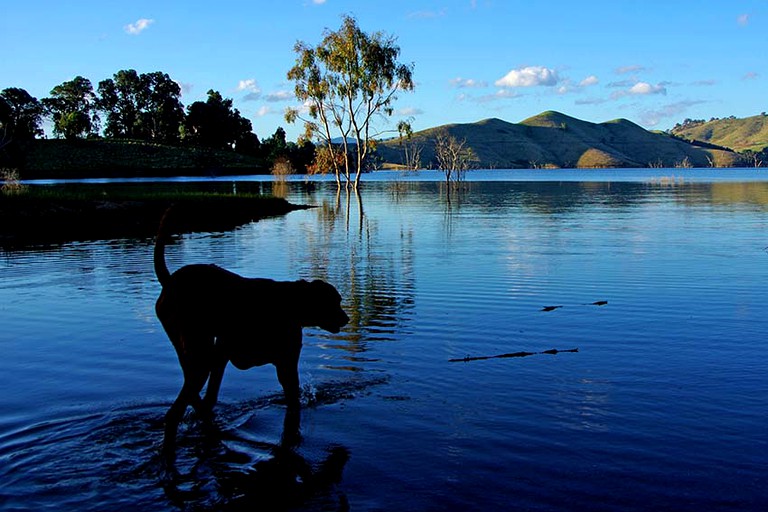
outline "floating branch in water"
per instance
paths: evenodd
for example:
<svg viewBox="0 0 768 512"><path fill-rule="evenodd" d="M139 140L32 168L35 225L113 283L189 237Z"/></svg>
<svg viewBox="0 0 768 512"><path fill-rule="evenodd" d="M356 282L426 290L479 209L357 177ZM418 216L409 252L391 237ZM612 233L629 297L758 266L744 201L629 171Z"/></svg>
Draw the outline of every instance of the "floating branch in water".
<svg viewBox="0 0 768 512"><path fill-rule="evenodd" d="M608 304L608 300L601 300L590 303L586 304L578 304L581 306L603 306ZM541 312L548 312L565 307L566 306L560 305L555 305L553 306L546 306L542 307Z"/></svg>
<svg viewBox="0 0 768 512"><path fill-rule="evenodd" d="M459 358L449 359L449 362L466 362L492 359L513 358L525 357L534 355L543 354L556 355L560 353L574 353L579 351L577 347L573 349L552 349L539 352L525 352L525 351L489 356L477 356L475 357L467 356L463 358Z"/></svg>

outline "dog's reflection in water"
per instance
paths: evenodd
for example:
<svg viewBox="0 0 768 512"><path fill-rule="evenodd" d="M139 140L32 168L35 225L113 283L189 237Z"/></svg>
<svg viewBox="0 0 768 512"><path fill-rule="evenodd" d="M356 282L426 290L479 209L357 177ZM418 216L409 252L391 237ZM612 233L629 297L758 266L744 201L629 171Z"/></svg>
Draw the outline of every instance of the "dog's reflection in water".
<svg viewBox="0 0 768 512"><path fill-rule="evenodd" d="M311 463L296 451L301 441L300 428L300 413L297 409L291 408L286 411L281 439L277 444L250 441L237 437L234 441L252 444L255 452L270 454L252 464L243 464L252 457L227 448L222 440L222 434L213 429L207 430L206 440L211 449L197 461L190 475L182 476L173 468L166 468L165 485L166 496L177 505L184 508L195 502L215 502L217 510L257 510L267 506L270 510L288 508L308 503L322 503L336 509L347 509L346 498L335 491L335 487L341 480L344 467L349 458L349 450L340 446L329 447L323 460ZM191 482L196 491L181 490Z"/></svg>

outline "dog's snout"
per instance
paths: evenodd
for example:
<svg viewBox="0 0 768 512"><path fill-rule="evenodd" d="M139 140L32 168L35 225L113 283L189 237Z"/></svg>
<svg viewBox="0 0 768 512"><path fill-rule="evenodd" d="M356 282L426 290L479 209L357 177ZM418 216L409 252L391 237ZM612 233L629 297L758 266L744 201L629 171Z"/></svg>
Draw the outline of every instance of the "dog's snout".
<svg viewBox="0 0 768 512"><path fill-rule="evenodd" d="M350 320L350 319L346 312L342 309L340 309L339 312L339 317L340 327L342 327L348 324Z"/></svg>
<svg viewBox="0 0 768 512"><path fill-rule="evenodd" d="M333 319L329 321L329 325L320 327L333 334L339 333L344 326L348 324L350 320L348 316L343 310L339 310Z"/></svg>

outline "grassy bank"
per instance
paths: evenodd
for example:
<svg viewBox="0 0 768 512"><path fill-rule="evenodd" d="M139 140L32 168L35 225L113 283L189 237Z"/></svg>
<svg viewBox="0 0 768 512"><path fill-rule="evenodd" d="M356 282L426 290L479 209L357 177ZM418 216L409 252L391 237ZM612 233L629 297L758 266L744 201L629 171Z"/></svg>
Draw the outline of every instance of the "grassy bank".
<svg viewBox="0 0 768 512"><path fill-rule="evenodd" d="M78 185L60 186L28 186L7 190L0 195L0 247L15 248L37 245L46 245L85 240L152 237L156 232L160 218L168 207L175 206L170 228L174 233L227 230L257 219L284 214L303 207L293 205L282 199L262 195L257 191L242 190L235 194L223 184L217 188L188 185Z"/></svg>
<svg viewBox="0 0 768 512"><path fill-rule="evenodd" d="M71 141L55 139L30 141L13 151L13 158L4 164L6 167L17 168L22 179L161 176L195 176L253 174L266 173L264 162L258 158L233 152L202 148L173 146L137 141L100 139Z"/></svg>

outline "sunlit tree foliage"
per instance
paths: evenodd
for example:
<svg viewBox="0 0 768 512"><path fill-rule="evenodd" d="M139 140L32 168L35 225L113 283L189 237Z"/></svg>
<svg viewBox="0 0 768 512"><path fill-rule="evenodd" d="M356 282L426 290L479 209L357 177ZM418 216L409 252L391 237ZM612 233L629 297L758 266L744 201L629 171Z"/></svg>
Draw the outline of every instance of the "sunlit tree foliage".
<svg viewBox="0 0 768 512"><path fill-rule="evenodd" d="M73 79L56 86L50 91L50 97L42 99L42 103L46 111L53 121L53 131L56 136L69 139L81 138L98 132L99 118L97 112L96 98L90 80L78 75Z"/></svg>
<svg viewBox="0 0 768 512"><path fill-rule="evenodd" d="M104 133L106 137L124 138L171 143L177 142L180 135L180 128L184 118L183 106L180 101L181 91L179 85L166 74L161 72L138 74L134 69L118 71L113 77L100 82L98 88L98 107L105 115L106 119Z"/></svg>
<svg viewBox="0 0 768 512"><path fill-rule="evenodd" d="M327 149L336 143L342 147L343 166L338 166L336 158L327 159L334 169L338 185L342 173L348 185L352 180L351 174L355 174L354 183L357 187L369 151L373 148L374 138L380 134L376 122L393 114L392 104L400 91L411 91L414 87L412 75L414 65L398 63L400 51L393 37L379 32L368 34L362 31L353 17L345 15L338 31L326 31L322 41L314 47L300 41L295 46L296 62L286 76L295 83L295 96L304 104L302 108L291 108L286 111L286 120L292 123L300 120L304 122L305 134L308 139L319 139Z"/></svg>

